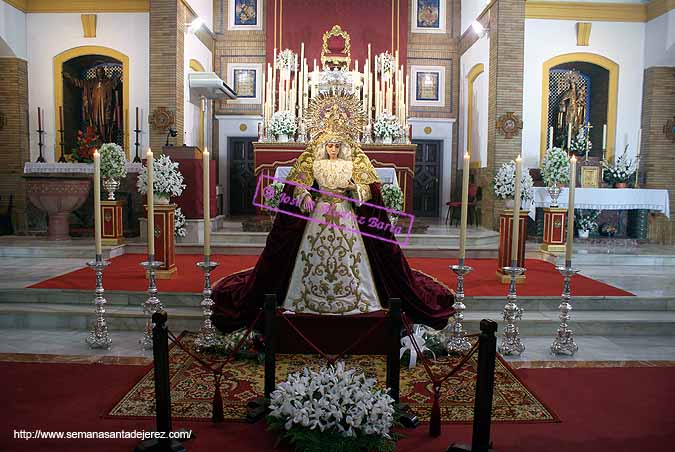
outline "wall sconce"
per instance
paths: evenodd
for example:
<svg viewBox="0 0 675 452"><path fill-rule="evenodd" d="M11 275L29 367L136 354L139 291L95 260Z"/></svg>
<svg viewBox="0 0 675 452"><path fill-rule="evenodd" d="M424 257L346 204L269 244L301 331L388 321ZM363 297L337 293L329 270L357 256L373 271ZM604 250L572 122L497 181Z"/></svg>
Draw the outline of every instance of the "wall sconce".
<svg viewBox="0 0 675 452"><path fill-rule="evenodd" d="M489 31L489 28L483 26L478 20L474 20L471 25L473 31L477 34L479 38L481 38L486 35Z"/></svg>
<svg viewBox="0 0 675 452"><path fill-rule="evenodd" d="M188 32L194 33L200 28L204 25L204 21L201 17L197 16L191 23L187 24L186 25Z"/></svg>

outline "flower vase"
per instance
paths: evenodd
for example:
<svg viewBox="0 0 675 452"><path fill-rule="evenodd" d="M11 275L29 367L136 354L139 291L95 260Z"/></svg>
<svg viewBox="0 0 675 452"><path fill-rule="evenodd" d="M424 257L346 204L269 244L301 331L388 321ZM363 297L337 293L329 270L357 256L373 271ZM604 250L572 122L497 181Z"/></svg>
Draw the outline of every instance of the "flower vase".
<svg viewBox="0 0 675 452"><path fill-rule="evenodd" d="M627 188L627 183L625 182L617 182L614 184L614 188Z"/></svg>
<svg viewBox="0 0 675 452"><path fill-rule="evenodd" d="M108 193L108 201L115 201L115 191L119 188L121 184L119 180L112 178L105 178L104 176L102 184L104 188Z"/></svg>
<svg viewBox="0 0 675 452"><path fill-rule="evenodd" d="M579 229L578 231L578 235L580 239L588 239L589 237L590 231L588 230L583 230Z"/></svg>
<svg viewBox="0 0 675 452"><path fill-rule="evenodd" d="M386 145L390 145L393 143L393 139L392 136L387 135L382 138L382 143Z"/></svg>
<svg viewBox="0 0 675 452"><path fill-rule="evenodd" d="M155 204L161 205L165 205L169 204L170 200L170 196L166 194L162 193L159 193L155 192L153 198L154 196L154 200Z"/></svg>
<svg viewBox="0 0 675 452"><path fill-rule="evenodd" d="M289 142L289 136L286 134L279 134L278 137L278 142L282 143L286 143Z"/></svg>
<svg viewBox="0 0 675 452"><path fill-rule="evenodd" d="M548 192L551 198L550 208L557 208L558 206L558 198L561 190L556 181L552 185L548 187Z"/></svg>
<svg viewBox="0 0 675 452"><path fill-rule="evenodd" d="M514 199L506 199L505 201L505 205L506 209L513 209L514 207Z"/></svg>

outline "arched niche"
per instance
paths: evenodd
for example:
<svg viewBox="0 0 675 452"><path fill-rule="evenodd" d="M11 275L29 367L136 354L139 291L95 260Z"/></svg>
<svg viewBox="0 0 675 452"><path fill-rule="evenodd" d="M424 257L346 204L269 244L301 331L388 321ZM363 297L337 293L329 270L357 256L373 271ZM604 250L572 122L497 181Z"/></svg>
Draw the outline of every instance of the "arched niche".
<svg viewBox="0 0 675 452"><path fill-rule="evenodd" d="M477 143L475 139L476 132L481 133L481 131L474 129L480 126L479 121L473 117L477 115L474 107L476 102L476 94L474 85L479 76L484 73L484 66L482 63L478 63L472 67L467 76L467 122L466 151L472 154L472 163L480 168L481 164L480 143ZM473 157L478 157L474 159Z"/></svg>
<svg viewBox="0 0 675 452"><path fill-rule="evenodd" d="M55 122L57 129L60 122L59 113L59 107L64 107L64 90L70 90L65 85L71 83L63 79L64 70L73 76L86 77L89 69L99 67L106 67L106 76L114 70L112 66L121 65L121 90L122 94L120 115L121 142L128 159L129 153L129 129L128 125L129 97L129 56L108 47L98 46L81 46L64 51L54 57L54 76ZM75 116L78 112L68 111L64 108L64 132L66 145L64 152L69 153L68 146L72 145L71 133L77 133L79 127L74 127ZM56 138L57 156L60 151L61 137L57 131ZM79 71L81 74L72 74L71 71Z"/></svg>
<svg viewBox="0 0 675 452"><path fill-rule="evenodd" d="M547 148L549 122L551 113L556 111L557 106L550 104L553 75L558 71L578 71L585 83L589 83L590 89L587 99L590 109L583 116L594 126L591 130L591 139L595 150L593 154L601 157L603 123L607 125L606 159L611 160L615 152L616 121L618 86L619 65L610 59L596 54L579 52L560 55L552 58L544 62L542 74L542 97L540 143L540 157L542 161Z"/></svg>

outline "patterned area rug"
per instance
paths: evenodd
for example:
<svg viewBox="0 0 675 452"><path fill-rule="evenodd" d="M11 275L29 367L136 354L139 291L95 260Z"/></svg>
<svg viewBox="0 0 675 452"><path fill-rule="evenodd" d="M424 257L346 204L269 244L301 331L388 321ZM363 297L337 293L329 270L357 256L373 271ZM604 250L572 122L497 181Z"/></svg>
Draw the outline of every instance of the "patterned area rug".
<svg viewBox="0 0 675 452"><path fill-rule="evenodd" d="M210 421L214 388L213 374L203 368L191 357L177 346L173 346L170 351L171 396L173 418L180 419ZM559 422L557 416L549 409L517 378L510 366L498 357L495 373L495 388L493 402L493 422ZM225 419L232 421L241 421L245 418L247 402L262 396L264 367L255 360L237 360L225 366L221 387ZM477 362L474 355L457 374L444 383L441 400L441 414L443 422L468 423L473 421L473 411ZM402 368L400 395L401 401L408 404L423 422L429 420L433 394L432 387L422 365L418 364L414 369ZM114 407L107 415L111 417L137 418L155 417L153 369L149 370ZM277 382L284 381L289 373L300 371L305 367L319 369L323 363L318 355L288 355L278 354L277 359ZM354 367L363 371L369 376L375 376L378 382L385 382L385 357L377 355L352 355L345 360L348 367ZM432 366L435 374L442 375L447 372L458 362L458 358L444 357ZM181 338L181 343L192 351L194 335L186 332ZM201 354L214 364L219 361L215 357Z"/></svg>

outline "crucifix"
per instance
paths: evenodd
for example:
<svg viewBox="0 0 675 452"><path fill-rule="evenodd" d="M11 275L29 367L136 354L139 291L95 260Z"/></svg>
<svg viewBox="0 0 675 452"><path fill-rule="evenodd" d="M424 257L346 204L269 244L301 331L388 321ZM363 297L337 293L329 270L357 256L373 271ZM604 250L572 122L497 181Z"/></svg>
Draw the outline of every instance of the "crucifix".
<svg viewBox="0 0 675 452"><path fill-rule="evenodd" d="M588 161L589 148L590 138L590 129L594 127L589 123L591 122L587 122L586 125L586 131L585 156L585 160Z"/></svg>

